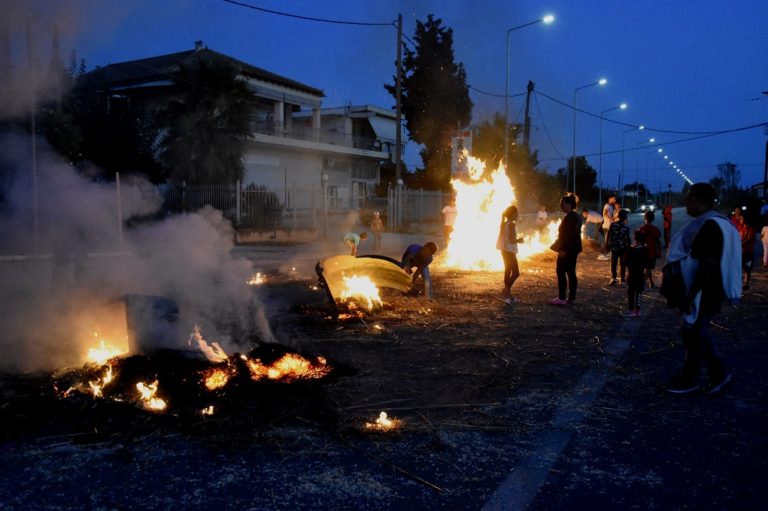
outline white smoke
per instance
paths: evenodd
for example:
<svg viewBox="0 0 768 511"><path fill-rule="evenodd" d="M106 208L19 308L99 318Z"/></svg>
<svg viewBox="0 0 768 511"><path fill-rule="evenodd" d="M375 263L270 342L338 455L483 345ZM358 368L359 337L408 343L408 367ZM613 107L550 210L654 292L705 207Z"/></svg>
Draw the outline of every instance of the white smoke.
<svg viewBox="0 0 768 511"><path fill-rule="evenodd" d="M0 138L0 167L3 179L0 185L0 303L0 349L3 353L0 370L48 369L83 362L83 353L94 343L93 332L125 336L123 297L127 294L163 296L179 305L179 330L184 339L197 325L232 352L253 330L253 292L246 283L254 271L250 262L231 256L235 234L229 222L214 208L130 225L126 220L157 212L160 202L154 187L144 180L122 178L119 203L116 182L95 182L60 160L37 139L37 164L33 170L30 137L22 135L5 135ZM117 221L119 208L124 222Z"/></svg>

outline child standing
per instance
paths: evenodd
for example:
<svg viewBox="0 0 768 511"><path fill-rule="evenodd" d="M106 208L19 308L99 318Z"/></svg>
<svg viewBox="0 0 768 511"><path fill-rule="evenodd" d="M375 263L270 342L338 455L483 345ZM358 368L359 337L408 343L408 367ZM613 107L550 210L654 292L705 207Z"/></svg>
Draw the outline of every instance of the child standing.
<svg viewBox="0 0 768 511"><path fill-rule="evenodd" d="M652 289L656 287L653 278L653 271L655 268L656 262L661 256L661 233L658 228L653 225L655 218L654 212L649 210L645 212L644 216L645 224L638 229L644 234L648 257L645 275L648 282L648 286Z"/></svg>
<svg viewBox="0 0 768 511"><path fill-rule="evenodd" d="M613 286L617 285L617 263L619 264L621 275L621 283L625 284L626 268L626 252L631 242L630 237L630 230L627 224L627 211L622 209L618 213L617 220L612 223L609 229L606 240L606 245L611 253L611 279L608 285Z"/></svg>
<svg viewBox="0 0 768 511"><path fill-rule="evenodd" d="M381 243L382 233L384 228L382 219L378 210L373 212L373 216L371 222L370 228L374 238L373 243L373 249L375 250L381 248Z"/></svg>
<svg viewBox="0 0 768 511"><path fill-rule="evenodd" d="M640 317L640 307L642 299L642 294L644 287L645 273L648 263L647 264L648 255L645 243L645 232L637 229L634 233L634 241L627 251L627 258L628 276L627 283L628 309L622 314L626 317Z"/></svg>
<svg viewBox="0 0 768 511"><path fill-rule="evenodd" d="M515 303L516 299L511 296L511 287L520 275L519 266L517 258L518 247L517 244L524 241L522 237L518 238L516 228L516 221L519 215L517 207L511 204L503 213L496 247L500 250L504 263L504 276L503 276L504 288L502 294L505 303L509 305Z"/></svg>

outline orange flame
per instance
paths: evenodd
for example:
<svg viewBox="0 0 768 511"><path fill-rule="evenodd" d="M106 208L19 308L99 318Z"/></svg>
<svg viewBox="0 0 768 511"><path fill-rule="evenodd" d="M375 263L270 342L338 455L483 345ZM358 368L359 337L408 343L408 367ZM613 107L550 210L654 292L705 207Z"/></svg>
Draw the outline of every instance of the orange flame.
<svg viewBox="0 0 768 511"><path fill-rule="evenodd" d="M112 345L107 345L104 339L100 339L98 347L90 348L87 353L87 360L96 364L101 365L105 364L109 360L113 358L127 353L127 349L122 349ZM98 336L98 333L94 333L95 336Z"/></svg>
<svg viewBox="0 0 768 511"><path fill-rule="evenodd" d="M205 371L203 375L203 381L206 388L211 391L219 389L224 387L232 376L234 375L235 371L234 367L228 365L223 368L219 367L215 367Z"/></svg>
<svg viewBox="0 0 768 511"><path fill-rule="evenodd" d="M251 373L251 378L255 381L265 378L275 380L291 381L297 379L312 379L321 378L330 373L331 369L324 357L316 357L316 364L297 354L286 354L272 364L268 366L262 363L260 359L251 360L244 357Z"/></svg>
<svg viewBox="0 0 768 511"><path fill-rule="evenodd" d="M167 408L167 404L163 399L156 397L156 395L158 388L158 381L156 380L152 383L147 385L143 382L137 382L136 387L139 393L139 397L143 405L147 410L154 411L161 411Z"/></svg>
<svg viewBox="0 0 768 511"><path fill-rule="evenodd" d="M88 382L89 387L91 392L95 398L103 397L103 390L106 385L112 382L114 378L113 369L111 365L107 363L105 372L101 379L96 379L98 380Z"/></svg>
<svg viewBox="0 0 768 511"><path fill-rule="evenodd" d="M516 202L516 194L506 174L505 168L501 164L493 171L487 174L483 161L468 155L465 150L465 155L469 172L467 179L453 179L451 183L455 193L457 213L452 234L445 250L441 252L436 261L438 266L475 270L503 270L503 262L500 252L496 246L502 214L506 208ZM553 222L544 233L533 233L527 236L519 232L517 236L525 238L525 242L518 245L518 259L524 259L547 250L556 236L557 222Z"/></svg>
<svg viewBox="0 0 768 511"><path fill-rule="evenodd" d="M345 287L339 294L339 300L343 303L348 303L349 308L353 309L358 306L369 312L373 311L375 307L382 307L383 303L380 297L379 291L375 284L369 277L353 275L348 277L344 275L343 279Z"/></svg>
<svg viewBox="0 0 768 511"><path fill-rule="evenodd" d="M377 419L373 422L366 422L364 426L366 429L378 431L388 431L402 427L402 421L398 419L389 418L386 412L382 411Z"/></svg>

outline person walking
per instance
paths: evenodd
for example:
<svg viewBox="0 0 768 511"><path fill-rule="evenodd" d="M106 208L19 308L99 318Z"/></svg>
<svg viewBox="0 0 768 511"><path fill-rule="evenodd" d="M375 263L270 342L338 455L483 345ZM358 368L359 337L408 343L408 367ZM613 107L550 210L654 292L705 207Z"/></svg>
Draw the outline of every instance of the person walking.
<svg viewBox="0 0 768 511"><path fill-rule="evenodd" d="M589 224L595 224L595 240L599 242L599 237L602 231L602 227L603 219L602 215L596 211L584 209L582 211L582 215L584 219L584 224L583 235L585 239L589 239Z"/></svg>
<svg viewBox="0 0 768 511"><path fill-rule="evenodd" d="M644 233L645 239L645 243L648 254L645 275L648 283L648 287L652 289L656 287L653 276L653 272L656 266L656 262L661 256L661 233L657 227L653 224L655 217L654 211L645 211L644 218L644 225L638 229Z"/></svg>
<svg viewBox="0 0 768 511"><path fill-rule="evenodd" d="M454 226L458 211L455 204L455 198L452 198L449 204L448 204L442 208L444 237L445 246L447 246L454 228Z"/></svg>
<svg viewBox="0 0 768 511"><path fill-rule="evenodd" d="M518 302L511 294L511 287L520 275L519 266L517 258L518 247L517 244L524 241L523 237L518 237L516 224L519 214L516 205L511 205L503 212L496 246L501 252L502 258L504 262L504 272L503 279L504 287L502 293L505 303L509 305Z"/></svg>
<svg viewBox="0 0 768 511"><path fill-rule="evenodd" d="M669 245L671 234L671 229L673 216L672 207L670 204L666 204L662 211L663 223L664 249L667 249Z"/></svg>
<svg viewBox="0 0 768 511"><path fill-rule="evenodd" d="M359 246L361 242L367 239L367 232L362 232L358 234L351 232L347 232L342 239L342 240L350 255L357 256Z"/></svg>
<svg viewBox="0 0 768 511"><path fill-rule="evenodd" d="M739 261L741 249L739 234L728 218L714 211L716 192L709 183L694 183L689 189L685 199L686 211L693 219L671 238L666 265L674 264L678 266L682 277L683 294L679 301L679 309L681 317L681 334L685 357L682 369L667 387L668 392L676 394L688 394L700 389L699 378L702 365L707 368L708 382L702 390L709 394L717 393L730 383L732 377L721 354L717 350L710 328L710 321L720 310L724 298L733 304L738 303L741 297L741 275Z"/></svg>
<svg viewBox="0 0 768 511"><path fill-rule="evenodd" d="M603 207L602 213L603 219L602 227L604 236L603 253L598 256L598 260L609 260L610 256L608 252L607 243L607 233L610 228L610 225L613 223L616 210L615 206L616 204L616 196L612 194L608 196L607 202Z"/></svg>
<svg viewBox="0 0 768 511"><path fill-rule="evenodd" d="M384 228L383 222L380 213L377 209L373 214L370 227L374 239L373 242L373 249L376 250L381 248L382 235Z"/></svg>
<svg viewBox="0 0 768 511"><path fill-rule="evenodd" d="M642 295L644 288L645 273L647 266L648 253L645 241L646 233L637 229L634 233L634 241L627 251L626 257L628 274L627 275L627 310L622 314L626 317L640 317L640 308L642 301Z"/></svg>
<svg viewBox="0 0 768 511"><path fill-rule="evenodd" d="M432 299L432 283L428 265L433 261L433 256L438 250L437 245L433 242L428 242L423 245L416 244L412 244L407 247L401 258L401 266L408 274L412 274L412 280L411 287L408 293L413 295L418 294L417 282L420 276L424 279L423 288L424 294L428 299Z"/></svg>
<svg viewBox="0 0 768 511"><path fill-rule="evenodd" d="M558 237L550 248L557 252L556 272L558 283L558 297L551 299L548 303L555 305L566 305L573 304L576 297L577 285L576 266L578 254L582 251L581 233L581 219L575 211L577 203L577 197L570 192L561 197L560 208L564 215L558 228ZM566 289L568 293L566 300Z"/></svg>
<svg viewBox="0 0 768 511"><path fill-rule="evenodd" d="M741 242L741 261L743 290L749 290L754 257L754 249L756 238L756 229L745 219L741 209L738 208L733 211L732 221L734 225L738 230Z"/></svg>
<svg viewBox="0 0 768 511"><path fill-rule="evenodd" d="M621 280L621 284L625 284L626 280L626 252L631 243L630 236L630 230L627 221L628 215L626 210L620 210L618 216L617 220L612 223L607 235L606 242L611 254L611 279L608 285L613 286L617 285L617 262L619 267Z"/></svg>

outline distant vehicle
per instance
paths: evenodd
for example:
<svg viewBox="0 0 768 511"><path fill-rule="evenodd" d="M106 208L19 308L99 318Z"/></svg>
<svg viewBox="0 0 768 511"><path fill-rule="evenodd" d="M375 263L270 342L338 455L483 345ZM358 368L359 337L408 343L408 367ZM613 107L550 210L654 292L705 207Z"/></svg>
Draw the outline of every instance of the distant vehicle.
<svg viewBox="0 0 768 511"><path fill-rule="evenodd" d="M658 208L657 207L654 202L649 200L642 204L640 208L642 212L649 211L654 212Z"/></svg>

